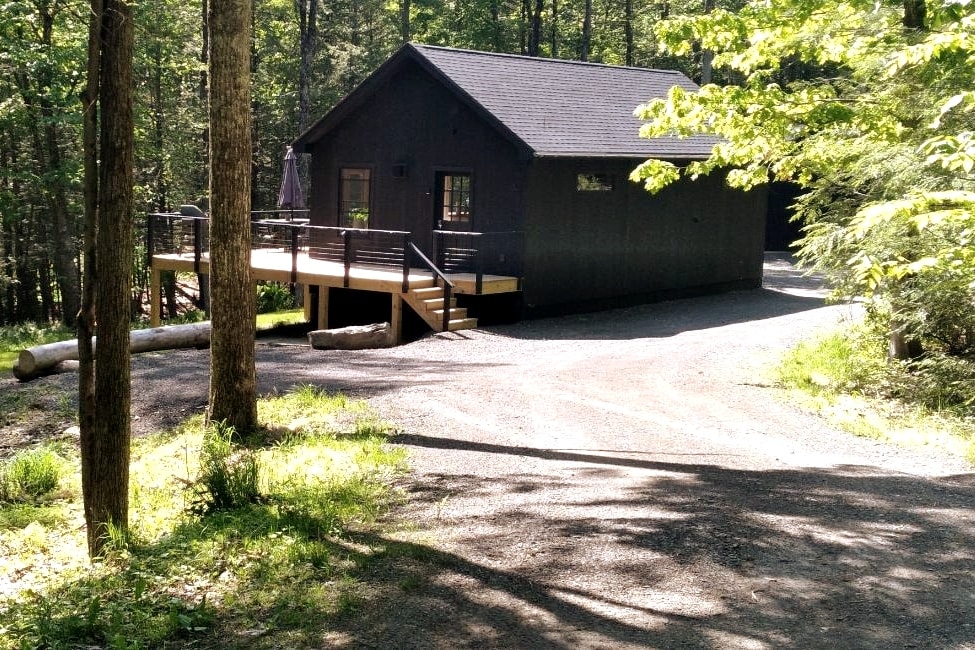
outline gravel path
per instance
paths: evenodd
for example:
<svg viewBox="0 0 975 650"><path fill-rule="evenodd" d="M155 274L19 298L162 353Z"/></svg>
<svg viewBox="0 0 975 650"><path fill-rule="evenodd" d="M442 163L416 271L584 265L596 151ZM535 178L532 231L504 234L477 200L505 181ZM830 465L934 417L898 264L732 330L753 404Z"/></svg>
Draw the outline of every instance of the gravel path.
<svg viewBox="0 0 975 650"><path fill-rule="evenodd" d="M258 345L259 379L266 392L308 382L366 398L401 431L395 440L409 449L414 467L403 529L393 540L362 536L364 544L384 544L401 556L396 574L375 570L372 602L322 641L325 647L428 648L900 648L975 648L975 475L966 463L931 450L898 448L846 435L792 404L767 384L765 369L789 344L852 315L849 306L824 307L814 283L798 276L784 259L768 259L765 289L435 336L391 350L323 353L294 345ZM137 429L163 426L205 402L207 357L200 351L140 355L134 362Z"/></svg>

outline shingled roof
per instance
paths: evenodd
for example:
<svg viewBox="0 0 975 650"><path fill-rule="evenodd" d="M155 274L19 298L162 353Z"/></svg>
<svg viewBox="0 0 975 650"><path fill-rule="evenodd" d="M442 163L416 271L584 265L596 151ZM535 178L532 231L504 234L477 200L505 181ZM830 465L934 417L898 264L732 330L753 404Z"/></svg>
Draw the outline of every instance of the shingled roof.
<svg viewBox="0 0 975 650"><path fill-rule="evenodd" d="M717 139L709 136L645 139L638 137L641 122L632 115L635 108L653 98L663 98L674 85L694 92L698 87L680 72L605 65L412 44L407 44L329 113L296 140L298 150L320 138L350 110L369 97L381 84L378 79L394 72L407 59L416 61L517 144L535 156L660 158L674 160L707 158Z"/></svg>

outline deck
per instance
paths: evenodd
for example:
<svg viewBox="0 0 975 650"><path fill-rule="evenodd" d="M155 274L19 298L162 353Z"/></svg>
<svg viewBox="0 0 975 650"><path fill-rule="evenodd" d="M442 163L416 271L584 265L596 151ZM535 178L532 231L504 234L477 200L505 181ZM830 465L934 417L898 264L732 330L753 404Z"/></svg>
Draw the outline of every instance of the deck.
<svg viewBox="0 0 975 650"><path fill-rule="evenodd" d="M449 257L439 256L445 272L409 243L409 233L341 230L337 239L335 229L273 223L271 231L261 222L255 222L255 247L251 253L252 280L303 284L305 295L305 317L319 324L328 322L328 288L344 288L390 294L391 324L396 343L401 340L403 303L407 304L436 332L476 327L476 320L468 317L465 309L457 307L454 296L507 293L520 291L520 277L487 273L480 269L468 270ZM204 230L207 224L197 218L189 222L188 231L161 237L159 223L148 229L151 272L150 297L150 322L156 327L161 321L161 272L168 271L208 274L209 254ZM181 222L186 220L168 214L149 216L165 219L171 230L174 220ZM424 262L423 268L409 265L410 259ZM318 300L311 300L312 287L317 287ZM332 243L322 244L322 234L330 236ZM464 248L465 254L470 257L471 248ZM312 305L317 305L317 312L312 314Z"/></svg>

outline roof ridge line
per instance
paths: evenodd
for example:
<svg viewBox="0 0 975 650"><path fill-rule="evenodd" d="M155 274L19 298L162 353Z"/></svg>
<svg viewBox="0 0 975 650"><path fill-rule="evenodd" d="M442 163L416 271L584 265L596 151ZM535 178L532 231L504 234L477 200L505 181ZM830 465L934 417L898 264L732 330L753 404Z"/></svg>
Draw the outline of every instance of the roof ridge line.
<svg viewBox="0 0 975 650"><path fill-rule="evenodd" d="M418 50L427 49L456 53L456 52L501 58L507 58L531 61L550 64L559 64L625 70L630 70L662 73L676 75L685 75L680 71L666 69L619 65L605 63L546 57L538 57L519 54L500 52L493 52L463 48L458 48L446 46L425 44L411 41L410 45Z"/></svg>

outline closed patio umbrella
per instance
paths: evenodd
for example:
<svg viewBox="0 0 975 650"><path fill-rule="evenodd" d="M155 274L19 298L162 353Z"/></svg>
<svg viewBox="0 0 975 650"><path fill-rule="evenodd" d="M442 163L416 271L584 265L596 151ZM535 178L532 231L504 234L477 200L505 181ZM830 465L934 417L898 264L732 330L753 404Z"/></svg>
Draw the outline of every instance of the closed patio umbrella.
<svg viewBox="0 0 975 650"><path fill-rule="evenodd" d="M291 218L293 218L293 209L301 209L306 207L300 184L297 166L297 158L290 145L285 156L282 179L277 204L279 208L289 208L291 211Z"/></svg>

